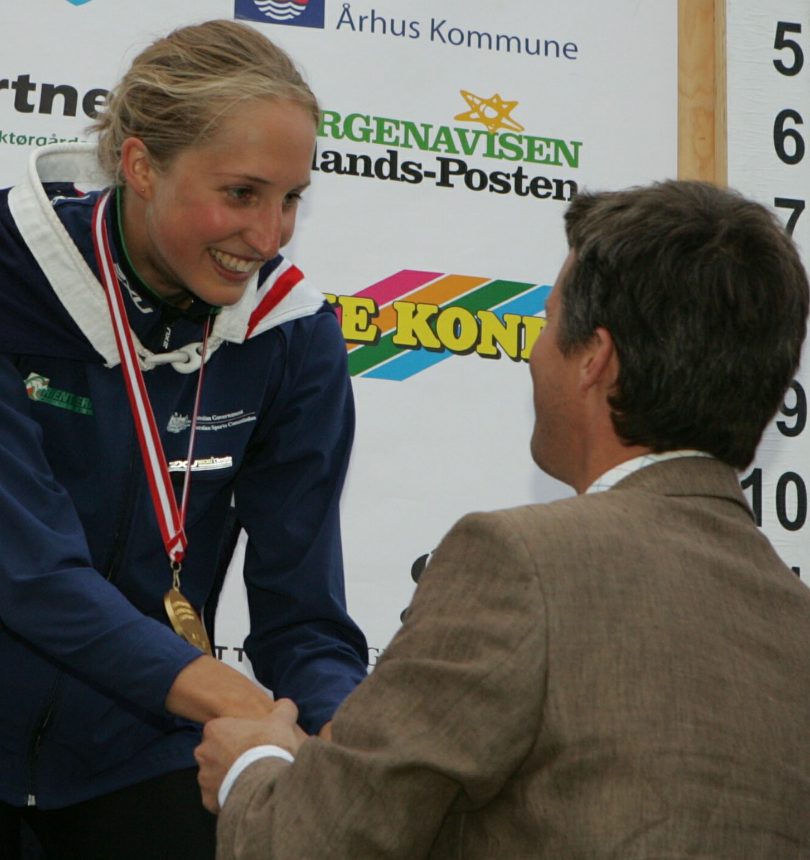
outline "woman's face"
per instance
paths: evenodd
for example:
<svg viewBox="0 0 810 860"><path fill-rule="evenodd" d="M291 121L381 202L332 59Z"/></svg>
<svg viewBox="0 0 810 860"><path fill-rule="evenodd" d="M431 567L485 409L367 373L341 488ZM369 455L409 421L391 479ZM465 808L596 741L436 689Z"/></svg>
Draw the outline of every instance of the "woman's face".
<svg viewBox="0 0 810 860"><path fill-rule="evenodd" d="M182 305L190 300L189 292L212 305L225 306L239 302L251 277L266 260L273 258L292 237L300 194L308 186L315 143L315 122L307 110L290 101L250 100L228 114L213 139L180 152L162 172L142 158L137 171L129 176L125 202L124 231L131 260L144 281L167 301Z"/></svg>

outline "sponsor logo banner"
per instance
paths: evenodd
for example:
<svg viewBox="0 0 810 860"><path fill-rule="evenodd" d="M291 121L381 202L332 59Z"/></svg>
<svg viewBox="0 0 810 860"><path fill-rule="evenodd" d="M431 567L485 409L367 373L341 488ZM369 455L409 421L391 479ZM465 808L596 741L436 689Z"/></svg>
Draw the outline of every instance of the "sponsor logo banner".
<svg viewBox="0 0 810 860"><path fill-rule="evenodd" d="M323 109L317 135L326 141L313 158L313 170L325 174L367 178L417 185L427 183L437 187L567 202L576 194L579 185L574 178L538 173L536 167L570 170L580 170L583 142L546 134L529 133L514 114L520 103L496 93L486 97L461 89L460 95L468 109L452 113L452 124L448 125L405 118L372 115L361 111L340 112L330 109ZM374 155L368 152L346 151L350 147L384 147L384 154ZM481 167L472 166L473 160L482 163ZM488 163L495 169L483 169Z"/></svg>
<svg viewBox="0 0 810 860"><path fill-rule="evenodd" d="M243 20L257 21L268 23L324 29L324 8L325 0L235 0L234 11L235 18Z"/></svg>
<svg viewBox="0 0 810 860"><path fill-rule="evenodd" d="M483 358L498 359L505 355L514 361L527 361L534 343L546 322L542 314L551 286L482 277L405 269L351 296L327 295L327 300L337 309L349 353L349 370L352 375L396 381L403 381L455 355L477 355Z"/></svg>
<svg viewBox="0 0 810 860"><path fill-rule="evenodd" d="M576 61L578 57L579 47L577 43L556 38L541 37L529 32L525 33L493 31L468 27L461 21L451 21L445 18L406 18L396 15L379 14L375 9L353 11L351 3L344 0L334 29L366 34L375 37L391 37L412 40L423 40L453 49L467 49L542 58L548 60Z"/></svg>

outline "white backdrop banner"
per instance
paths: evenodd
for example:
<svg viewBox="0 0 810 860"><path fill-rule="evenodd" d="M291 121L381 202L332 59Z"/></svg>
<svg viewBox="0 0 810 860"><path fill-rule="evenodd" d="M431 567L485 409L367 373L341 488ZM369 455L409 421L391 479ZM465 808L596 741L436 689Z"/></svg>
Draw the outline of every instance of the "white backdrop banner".
<svg viewBox="0 0 810 860"><path fill-rule="evenodd" d="M433 549L454 520L466 512L550 499L571 493L533 467L527 448L533 420L527 355L542 326L545 300L566 252L561 215L577 190L618 188L676 176L677 68L677 0L596 2L554 0L493 3L482 0L277 0L47 0L27 0L25 14L8 2L0 11L4 48L0 69L0 182L15 183L33 145L84 138L91 116L138 49L175 26L216 17L242 19L291 52L319 97L324 112L313 176L288 253L341 313L358 411L357 439L342 509L349 608L369 638L373 661L393 635L413 592L412 563ZM247 617L235 563L217 618L221 657L239 667Z"/></svg>
<svg viewBox="0 0 810 860"><path fill-rule="evenodd" d="M806 152L807 133L803 125L810 117L810 5L804 0L737 0L728 4L727 21L729 184L774 210L797 241L806 267L810 248L810 215L805 211L810 185L810 156ZM810 431L807 427L807 395L810 390L810 370L806 347L803 362L779 415L766 432L753 466L741 479L757 519L787 564L810 583L810 549L808 545L807 506Z"/></svg>

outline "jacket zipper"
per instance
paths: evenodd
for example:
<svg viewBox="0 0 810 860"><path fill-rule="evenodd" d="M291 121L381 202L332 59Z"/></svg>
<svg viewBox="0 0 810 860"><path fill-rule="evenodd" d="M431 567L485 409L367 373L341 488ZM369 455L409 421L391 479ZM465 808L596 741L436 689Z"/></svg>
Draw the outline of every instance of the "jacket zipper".
<svg viewBox="0 0 810 860"><path fill-rule="evenodd" d="M60 672L50 692L43 716L33 736L29 756L29 780L26 806L31 807L36 806L36 787L35 772L45 733L52 719L56 706L57 694L62 675ZM134 507L136 458L129 456L130 468L127 482L126 505L118 522L112 542L113 552L107 564L106 580L111 583L117 571L126 541L122 539ZM131 454L135 437L134 433L130 435L129 446Z"/></svg>
<svg viewBox="0 0 810 860"><path fill-rule="evenodd" d="M51 722L55 708L63 673L59 672L52 686L44 709L43 716L33 736L29 751L29 778L26 805L30 807L36 806L36 780L35 776L37 764L45 733Z"/></svg>
<svg viewBox="0 0 810 860"><path fill-rule="evenodd" d="M105 579L112 583L117 572L124 549L128 541L128 528L135 505L137 490L135 479L136 467L140 460L134 456L134 446L135 436L133 431L129 438L129 472L126 482L127 491L125 507L118 521L112 541L112 552L106 565Z"/></svg>

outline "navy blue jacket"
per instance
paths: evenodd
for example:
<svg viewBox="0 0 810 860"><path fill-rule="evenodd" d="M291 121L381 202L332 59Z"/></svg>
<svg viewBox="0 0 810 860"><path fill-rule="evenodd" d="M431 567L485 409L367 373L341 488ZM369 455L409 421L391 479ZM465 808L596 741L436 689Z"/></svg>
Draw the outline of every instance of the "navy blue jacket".
<svg viewBox="0 0 810 860"><path fill-rule="evenodd" d="M111 332L81 267L96 271L89 226L95 196L57 198L46 214L42 200L66 189L56 185L33 188L18 200L0 194L0 744L0 801L54 809L193 764L192 750L199 741L199 726L165 712L165 697L178 672L200 654L169 628L162 604L172 578L151 502L120 367L101 344ZM338 505L353 436L354 411L344 345L334 313L309 294L241 341L225 309L216 322L226 336L211 338L215 350L206 364L186 526L189 545L182 573L182 591L199 610L216 597L218 565L230 546L224 525L232 504L248 538L244 573L250 612L250 633L244 647L258 679L277 694L297 701L305 729L316 731L366 673L366 643L345 608ZM160 363L143 373L179 499L197 376ZM200 342L201 324L126 286L124 293L132 329L149 355ZM271 281L286 264L279 258L263 267L254 290ZM60 273L83 286L66 296ZM108 228L114 244L116 232L112 211Z"/></svg>

